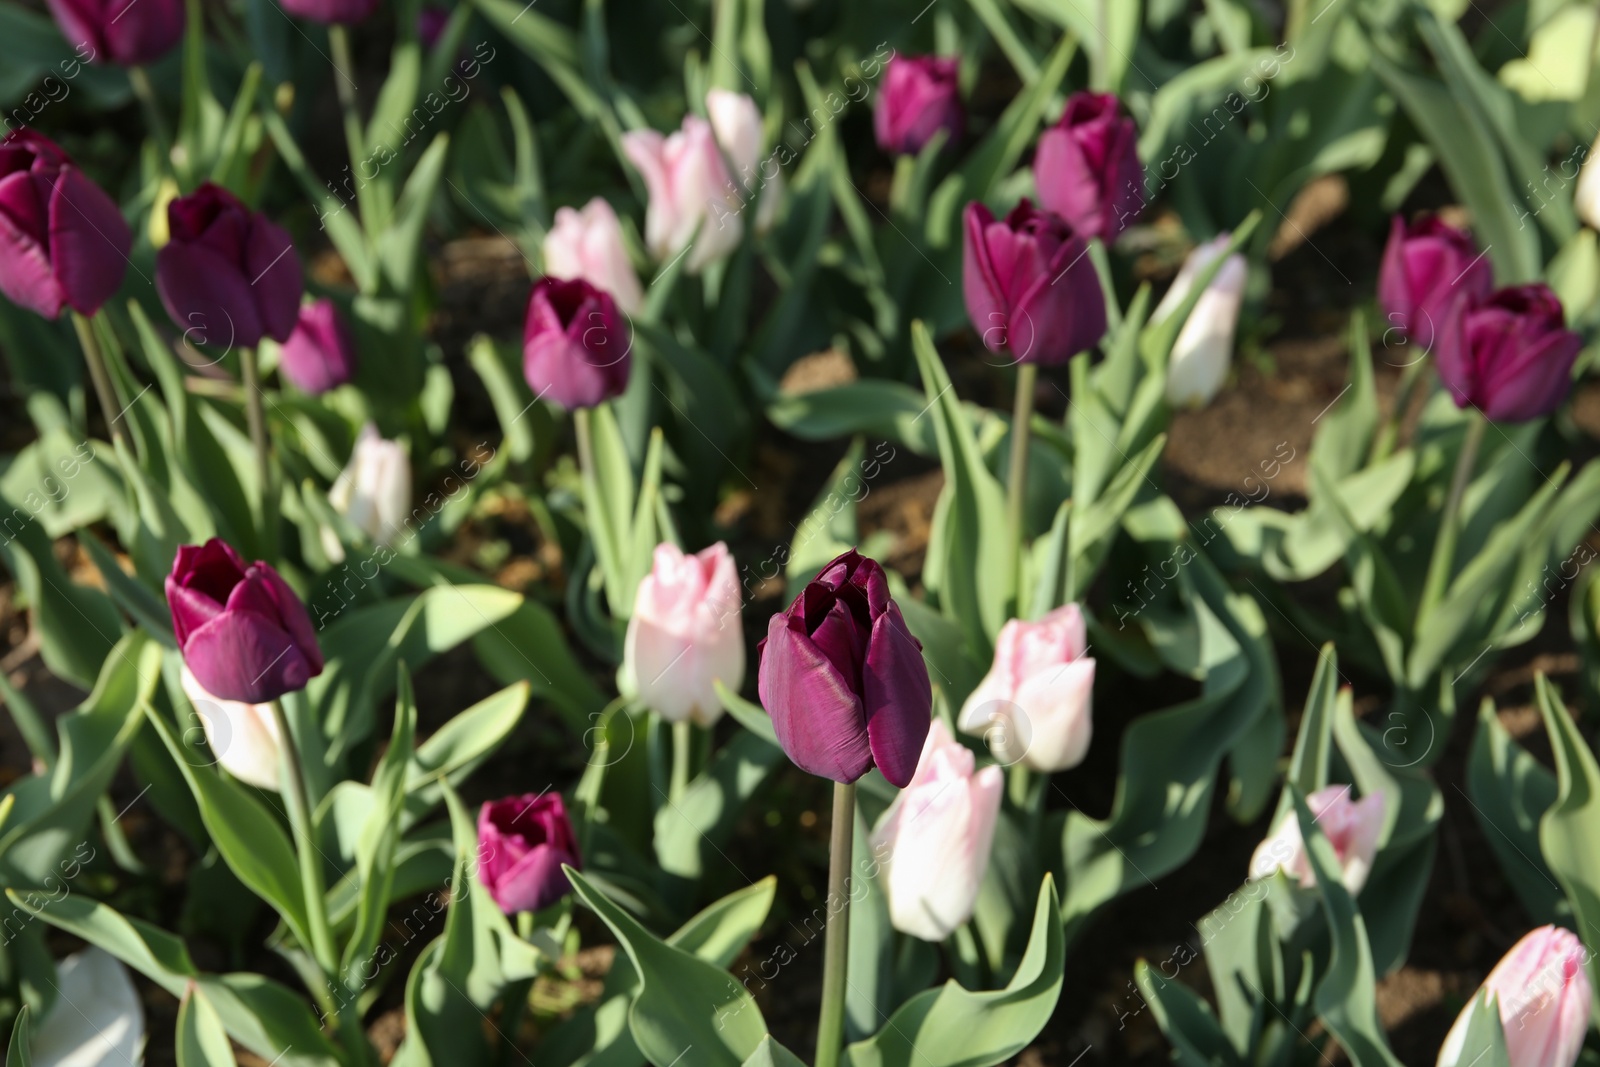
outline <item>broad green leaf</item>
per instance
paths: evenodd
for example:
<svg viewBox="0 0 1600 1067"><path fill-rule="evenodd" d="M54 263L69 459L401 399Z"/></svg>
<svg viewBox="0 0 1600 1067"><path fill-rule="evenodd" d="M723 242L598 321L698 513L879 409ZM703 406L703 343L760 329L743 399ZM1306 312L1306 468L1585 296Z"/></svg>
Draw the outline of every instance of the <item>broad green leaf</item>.
<svg viewBox="0 0 1600 1067"><path fill-rule="evenodd" d="M762 1039L755 1052L745 1062L743 1067L807 1067L796 1055L768 1035Z"/></svg>
<svg viewBox="0 0 1600 1067"><path fill-rule="evenodd" d="M1499 721L1492 701L1486 699L1482 704L1467 770L1467 789L1473 810L1500 868L1535 923L1570 921L1570 912L1565 897L1540 849L1541 820L1559 795L1556 778L1513 739Z"/></svg>
<svg viewBox="0 0 1600 1067"><path fill-rule="evenodd" d="M417 747L405 769L403 825L415 825L441 801L444 782L456 786L466 778L494 752L521 720L528 704L529 688L526 683L516 683L486 698L452 718Z"/></svg>
<svg viewBox="0 0 1600 1067"><path fill-rule="evenodd" d="M180 1004L176 1026L175 1045L177 1067L236 1067L236 1061L225 1029L215 1009L199 986L191 984Z"/></svg>
<svg viewBox="0 0 1600 1067"><path fill-rule="evenodd" d="M29 605L32 627L39 637L41 658L53 674L84 689L91 687L121 634L122 622L111 599L99 590L73 582L54 555L52 544L39 525L15 507L4 519L6 537L0 537L0 560L14 577Z"/></svg>
<svg viewBox="0 0 1600 1067"><path fill-rule="evenodd" d="M23 1004L15 1021L6 1056L6 1067L31 1067L30 1047L31 1039L31 1031L29 1018L30 1010L27 1004Z"/></svg>
<svg viewBox="0 0 1600 1067"><path fill-rule="evenodd" d="M1543 856L1564 891L1579 933L1586 945L1600 944L1600 852L1594 845L1600 838L1600 768L1587 742L1582 737L1555 687L1541 674L1536 679L1537 699L1555 757L1558 792L1554 801L1540 820L1539 839ZM1591 960L1591 975L1596 973Z"/></svg>
<svg viewBox="0 0 1600 1067"><path fill-rule="evenodd" d="M1471 1006L1471 1013L1464 1041L1454 1062L1472 1067L1512 1067L1496 995L1481 987L1475 994ZM1519 1019L1519 1026L1525 1020Z"/></svg>
<svg viewBox="0 0 1600 1067"><path fill-rule="evenodd" d="M705 772L695 778L677 801L666 800L655 814L654 852L662 870L670 875L698 882L709 864L726 863L721 850L755 792L774 767L785 760L782 750L748 731L739 732L720 749Z"/></svg>
<svg viewBox="0 0 1600 1067"><path fill-rule="evenodd" d="M1163 1034L1173 1046L1173 1061L1183 1067L1242 1067L1242 1062L1218 1022L1209 1004L1183 982L1167 978L1153 969L1147 961L1140 959L1135 966L1134 979L1141 995L1150 1008Z"/></svg>
<svg viewBox="0 0 1600 1067"><path fill-rule="evenodd" d="M770 717L762 707L744 700L718 680L714 684L725 709L748 731L773 747L779 747L779 743Z"/></svg>

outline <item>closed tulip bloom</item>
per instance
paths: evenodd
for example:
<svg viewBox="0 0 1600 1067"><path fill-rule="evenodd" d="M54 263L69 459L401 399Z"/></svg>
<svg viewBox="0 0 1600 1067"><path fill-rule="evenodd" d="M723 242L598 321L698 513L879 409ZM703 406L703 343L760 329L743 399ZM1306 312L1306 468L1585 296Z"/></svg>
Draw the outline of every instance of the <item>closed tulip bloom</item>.
<svg viewBox="0 0 1600 1067"><path fill-rule="evenodd" d="M379 7L379 0L278 0L286 11L294 16L325 24L351 24L364 21Z"/></svg>
<svg viewBox="0 0 1600 1067"><path fill-rule="evenodd" d="M1586 968L1587 951L1577 936L1565 928L1547 924L1526 934L1494 967L1481 987L1494 997L1504 1034L1510 1067L1572 1067L1580 1056L1588 1027L1592 992ZM1470 1067L1485 1055L1486 1049L1466 1049L1467 1033L1478 1001L1474 998L1459 1015L1441 1048L1437 1067Z"/></svg>
<svg viewBox="0 0 1600 1067"><path fill-rule="evenodd" d="M130 1067L143 1062L146 1031L141 999L123 964L103 949L91 946L60 961L56 966L56 1000L47 1014L35 1022L31 1045L31 1063L36 1067Z"/></svg>
<svg viewBox="0 0 1600 1067"><path fill-rule="evenodd" d="M0 292L14 303L53 320L66 306L86 316L94 313L120 288L133 236L114 201L74 164L69 156L50 140L28 129L19 129L0 141Z"/></svg>
<svg viewBox="0 0 1600 1067"><path fill-rule="evenodd" d="M582 279L563 280L545 276L533 285L525 322L523 355L525 379L536 394L566 409L593 407L621 393L626 388L631 364L631 334L611 295Z"/></svg>
<svg viewBox="0 0 1600 1067"><path fill-rule="evenodd" d="M618 306L629 315L638 315L643 307L643 294L639 280L627 252L619 220L609 202L596 196L580 212L568 207L558 209L543 242L545 273L563 279L583 279L612 296Z"/></svg>
<svg viewBox="0 0 1600 1067"><path fill-rule="evenodd" d="M940 942L970 918L989 862L1005 777L1000 767L992 765L976 771L973 753L953 738L942 719L931 725L913 778L887 810L871 838L873 854L884 868L884 886L891 924L900 931L927 941Z"/></svg>
<svg viewBox="0 0 1600 1067"><path fill-rule="evenodd" d="M727 160L733 167L731 178L735 188L726 191L743 210L752 196L758 200L753 226L756 233L763 234L769 230L776 216L783 190L782 174L775 157L763 157L763 122L755 101L747 95L721 89L712 89L707 92L706 106L713 133ZM713 209L713 217L720 221L720 212Z"/></svg>
<svg viewBox="0 0 1600 1067"><path fill-rule="evenodd" d="M169 241L157 254L156 288L172 320L195 343L227 347L255 347L263 337L286 342L297 325L303 286L302 268L286 231L250 210L227 190L208 182L188 196L175 199L168 206Z"/></svg>
<svg viewBox="0 0 1600 1067"><path fill-rule="evenodd" d="M622 134L622 149L644 179L648 192L645 239L652 256L663 262L673 259L693 243L684 266L692 274L734 252L743 236L735 187L710 122L695 115L685 116L680 130L666 136L648 128Z"/></svg>
<svg viewBox="0 0 1600 1067"><path fill-rule="evenodd" d="M851 549L831 562L801 593L786 611L774 615L759 650L758 691L786 755L804 771L842 783L855 782L876 764L889 783L903 788L911 781L930 724L931 686L918 641L912 636L890 594L882 566Z"/></svg>
<svg viewBox="0 0 1600 1067"><path fill-rule="evenodd" d="M1581 169L1574 195L1576 212L1581 220L1591 228L1600 230L1600 163L1595 160L1600 151L1600 139L1597 139L1595 146L1591 148Z"/></svg>
<svg viewBox="0 0 1600 1067"><path fill-rule="evenodd" d="M1231 366L1235 335L1248 274L1245 258L1237 254L1228 256L1209 285L1198 298L1175 341L1168 366L1166 389L1167 401L1175 407L1200 407L1209 403L1222 388ZM1187 298L1198 276L1226 250L1231 238L1226 232L1193 250L1151 319L1158 322L1174 313Z"/></svg>
<svg viewBox="0 0 1600 1067"><path fill-rule="evenodd" d="M1092 700L1096 661L1087 656L1086 626L1079 605L1066 604L1034 623L1016 619L1007 622L998 636L993 666L964 703L957 721L961 731L985 737L995 758L1007 766L1021 762L1031 769L1046 773L1068 769L1083 762L1092 737Z"/></svg>
<svg viewBox="0 0 1600 1067"><path fill-rule="evenodd" d="M1357 800L1352 799L1350 785L1330 785L1309 795L1305 801L1321 831L1333 847L1341 869L1342 882L1352 896L1359 894L1369 875L1384 822L1386 806L1384 793L1374 793ZM1285 814L1277 827L1256 849L1250 862L1249 875L1251 880L1267 878L1280 868L1304 888L1315 887L1316 878L1308 858L1295 811L1291 809Z"/></svg>
<svg viewBox="0 0 1600 1067"><path fill-rule="evenodd" d="M63 34L81 58L86 56L90 62L109 62L122 66L146 65L162 57L182 40L186 24L184 0L47 0L49 8Z"/></svg>
<svg viewBox="0 0 1600 1067"><path fill-rule="evenodd" d="M392 545L401 533L411 509L411 470L405 445L381 438L375 426L369 422L359 434L349 462L331 487L328 497L329 503L371 538L375 544Z"/></svg>
<svg viewBox="0 0 1600 1067"><path fill-rule="evenodd" d="M960 138L964 124L964 113L958 86L959 59L952 57L895 55L888 61L875 103L874 130L878 147L891 154L917 154L941 129L948 133L947 144Z"/></svg>
<svg viewBox="0 0 1600 1067"><path fill-rule="evenodd" d="M180 678L182 687L202 725L207 745L220 765L234 777L257 788L278 791L280 787L279 770L281 750L280 737L272 707L269 703L255 704L218 698L205 689L186 663L181 669Z"/></svg>
<svg viewBox="0 0 1600 1067"><path fill-rule="evenodd" d="M1562 403L1572 386L1572 369L1582 345L1580 336L1564 327L1563 309L1558 297L1543 283L1501 289L1480 304L1467 310L1460 320L1461 344L1441 344L1434 357L1439 374L1459 407L1475 407L1492 421L1523 422L1550 414Z"/></svg>
<svg viewBox="0 0 1600 1067"><path fill-rule="evenodd" d="M688 720L711 727L724 711L713 684L718 681L737 692L744 679L745 649L740 615L741 599L733 558L721 541L690 556L671 543L661 543L654 551L652 572L640 582L625 639L623 673L627 690L646 706L673 722Z"/></svg>
<svg viewBox="0 0 1600 1067"><path fill-rule="evenodd" d="M1036 209L1025 198L1002 220L996 220L984 204L973 202L966 208L964 232L963 289L968 315L988 351L1009 356L1015 363L1059 364L1094 346L1105 335L1107 320L1103 293L1084 241L1061 217Z"/></svg>
<svg viewBox="0 0 1600 1067"><path fill-rule="evenodd" d="M1378 297L1389 326L1403 334L1411 343L1430 351L1443 344L1446 325L1460 310L1487 297L1493 287L1492 268L1486 256L1478 251L1470 234L1432 215L1424 215L1409 225L1395 216L1379 270ZM1458 354L1439 347L1435 356L1452 359Z"/></svg>
<svg viewBox="0 0 1600 1067"><path fill-rule="evenodd" d="M1133 120L1122 114L1116 95L1079 92L1070 97L1060 120L1040 136L1035 156L1034 173L1039 200L1045 208L1065 218L1083 237L1098 237L1108 244L1142 212L1145 203L1144 176L1137 149L1138 132Z"/></svg>
<svg viewBox="0 0 1600 1067"><path fill-rule="evenodd" d="M174 631L185 662L201 686L219 699L262 704L304 687L311 677L321 673L324 663L305 605L272 566L263 562L245 563L232 547L215 537L202 545L181 545L165 585Z"/></svg>
<svg viewBox="0 0 1600 1067"><path fill-rule="evenodd" d="M302 307L292 333L280 349L279 370L288 381L301 391L313 395L318 395L352 380L356 367L356 347L349 328L332 300L324 298Z"/></svg>
<svg viewBox="0 0 1600 1067"><path fill-rule="evenodd" d="M576 836L561 796L555 792L509 797L482 805L478 820L479 851L477 876L497 905L508 915L542 910L570 892L570 884L562 865L581 868Z"/></svg>

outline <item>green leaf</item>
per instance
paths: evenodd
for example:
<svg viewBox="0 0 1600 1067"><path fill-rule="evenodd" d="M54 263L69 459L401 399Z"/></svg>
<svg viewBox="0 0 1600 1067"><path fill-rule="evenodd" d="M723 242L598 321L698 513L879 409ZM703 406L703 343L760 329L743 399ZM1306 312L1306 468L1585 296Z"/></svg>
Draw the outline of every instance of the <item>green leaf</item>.
<svg viewBox="0 0 1600 1067"><path fill-rule="evenodd" d="M442 800L444 784L459 785L494 752L522 719L529 700L529 686L525 683L516 683L489 696L454 717L437 730L410 755L404 776L402 826L414 826Z"/></svg>
<svg viewBox="0 0 1600 1067"><path fill-rule="evenodd" d="M1600 852L1594 845L1600 838L1600 767L1555 688L1541 673L1536 680L1537 700L1554 751L1558 791L1554 802L1540 820L1539 838L1543 856L1563 888L1584 945L1600 944Z"/></svg>
<svg viewBox="0 0 1600 1067"><path fill-rule="evenodd" d="M6 1057L6 1067L31 1067L30 1047L31 1039L31 1032L29 1016L30 1010L27 1004L23 1004L16 1018Z"/></svg>
<svg viewBox="0 0 1600 1067"><path fill-rule="evenodd" d="M755 1051L745 1062L743 1067L807 1067L796 1055L767 1035L762 1040Z"/></svg>
<svg viewBox="0 0 1600 1067"><path fill-rule="evenodd" d="M1141 959L1135 965L1134 979L1144 1000L1149 1006L1163 1034L1174 1047L1173 1061L1183 1067L1240 1067L1241 1061L1216 1018L1209 1004L1186 985L1158 974L1145 960Z"/></svg>
<svg viewBox="0 0 1600 1067"><path fill-rule="evenodd" d="M925 394L903 383L870 379L807 392L775 392L767 402L766 415L777 427L803 440L820 441L864 433L903 445L919 455L933 455L938 447L933 422L924 418L929 406Z"/></svg>
<svg viewBox="0 0 1600 1067"><path fill-rule="evenodd" d="M0 559L16 580L30 606L31 625L39 637L41 657L51 673L84 689L91 687L121 634L122 622L110 598L98 590L73 582L55 557L51 543L37 523L14 510L5 520L6 537L0 538Z"/></svg>
<svg viewBox="0 0 1600 1067"><path fill-rule="evenodd" d="M175 1050L178 1067L236 1067L236 1061L225 1029L220 1018L204 992L196 985L191 984L180 1004L176 1025Z"/></svg>
<svg viewBox="0 0 1600 1067"><path fill-rule="evenodd" d="M1512 1067L1496 995L1481 987L1475 994L1470 1008L1471 1012L1464 1041L1454 1062L1472 1067Z"/></svg>
<svg viewBox="0 0 1600 1067"><path fill-rule="evenodd" d="M411 292L422 241L423 229L444 173L444 165L448 154L449 134L441 131L433 140L410 174L396 204L391 221L376 243L376 253L390 283L399 293Z"/></svg>
<svg viewBox="0 0 1600 1067"><path fill-rule="evenodd" d="M1540 849L1540 823L1559 793L1556 778L1513 739L1499 721L1493 702L1487 699L1480 706L1479 719L1467 768L1467 788L1474 812L1500 867L1535 924L1571 921L1566 899Z"/></svg>
<svg viewBox="0 0 1600 1067"><path fill-rule="evenodd" d="M744 700L718 680L714 684L716 691L726 710L748 731L773 747L780 747L770 717L761 706Z"/></svg>
<svg viewBox="0 0 1600 1067"><path fill-rule="evenodd" d="M654 852L663 872L688 880L699 880L709 862L725 861L721 850L755 792L771 771L785 759L782 750L748 731L741 731L720 749L705 772L695 778L677 801L666 801L656 812L654 823Z"/></svg>

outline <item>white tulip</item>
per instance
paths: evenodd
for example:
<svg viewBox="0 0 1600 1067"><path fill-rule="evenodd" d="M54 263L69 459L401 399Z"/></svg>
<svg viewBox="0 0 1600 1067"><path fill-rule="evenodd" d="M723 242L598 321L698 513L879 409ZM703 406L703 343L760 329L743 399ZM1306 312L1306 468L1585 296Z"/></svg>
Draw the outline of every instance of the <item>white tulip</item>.
<svg viewBox="0 0 1600 1067"><path fill-rule="evenodd" d="M35 1026L32 1038L32 1061L35 1067L136 1067L143 1062L145 1023L141 1001L124 966L115 957L95 946L62 960L57 967L57 999L50 1011Z"/></svg>
<svg viewBox="0 0 1600 1067"><path fill-rule="evenodd" d="M753 99L747 95L721 89L708 90L706 101L707 113L717 141L733 166L735 183L741 187L743 195L758 198L753 228L758 235L769 230L775 218L783 190L782 175L776 160L762 157L763 127L760 113ZM764 168L773 171L770 178L763 173Z"/></svg>
<svg viewBox="0 0 1600 1067"><path fill-rule="evenodd" d="M1007 622L998 636L992 668L963 704L957 722L963 732L984 737L996 759L1006 765L1020 763L1043 774L1069 769L1083 761L1092 738L1092 700L1096 661L1087 655L1086 623L1077 604L1067 604L1034 623L1016 619Z"/></svg>
<svg viewBox="0 0 1600 1067"><path fill-rule="evenodd" d="M1226 259L1208 288L1201 294L1176 339L1169 362L1166 391L1168 402L1175 407L1202 407L1210 402L1225 383L1232 361L1235 335L1248 273L1245 259L1236 253ZM1199 274L1223 254L1232 238L1227 232L1193 249L1151 319L1155 323L1175 313L1189 294Z"/></svg>
<svg viewBox="0 0 1600 1067"><path fill-rule="evenodd" d="M1590 150L1581 169L1574 194L1576 212L1583 223L1594 229L1600 230L1600 162L1595 157L1600 154L1600 139L1598 139Z"/></svg>
<svg viewBox="0 0 1600 1067"><path fill-rule="evenodd" d="M204 731L207 744L222 767L240 781L266 790L279 791L280 736L271 706L220 699L208 693L185 664L181 667L180 682Z"/></svg>
<svg viewBox="0 0 1600 1067"><path fill-rule="evenodd" d="M392 545L403 531L405 521L411 508L411 472L405 447L398 442L381 439L374 424L368 423L359 434L349 463L336 480L328 495L329 504L348 518L377 544ZM332 562L339 563L344 559L343 549L333 531L324 529L323 546Z"/></svg>

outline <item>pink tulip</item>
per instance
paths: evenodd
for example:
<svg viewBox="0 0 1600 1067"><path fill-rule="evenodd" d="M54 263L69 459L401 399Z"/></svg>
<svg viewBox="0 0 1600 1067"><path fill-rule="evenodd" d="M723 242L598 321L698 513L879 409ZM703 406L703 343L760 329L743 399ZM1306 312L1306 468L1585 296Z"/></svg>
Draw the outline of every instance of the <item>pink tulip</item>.
<svg viewBox="0 0 1600 1067"><path fill-rule="evenodd" d="M896 154L918 154L940 129L948 134L947 145L960 137L964 124L964 113L958 86L959 58L953 57L895 55L885 68L883 82L875 103L874 126L876 141L882 150Z"/></svg>
<svg viewBox="0 0 1600 1067"><path fill-rule="evenodd" d="M633 130L622 136L622 149L643 177L650 195L646 221L646 241L652 255L659 261L669 261L688 248L686 268L692 274L735 251L743 235L736 189L709 121L694 115L685 116L680 130L665 136L652 129Z"/></svg>
<svg viewBox="0 0 1600 1067"><path fill-rule="evenodd" d="M1092 700L1096 661L1087 656L1085 621L1076 603L1060 607L1035 623L1013 618L1000 631L992 668L964 703L957 721L961 731L985 737L995 758L1007 766L1020 762L1031 769L1047 773L1075 767L1084 759L1092 736Z"/></svg>
<svg viewBox="0 0 1600 1067"><path fill-rule="evenodd" d="M1124 116L1115 95L1079 91L1071 96L1060 120L1040 136L1034 162L1035 181L1039 199L1045 208L1067 219L1075 230L1086 237L1098 237L1108 244L1142 212L1145 201L1144 176L1137 152L1138 131L1131 119Z"/></svg>
<svg viewBox="0 0 1600 1067"><path fill-rule="evenodd" d="M722 542L689 556L672 543L662 543L655 548L652 572L640 582L626 636L623 667L624 686L644 704L672 722L690 720L701 726L712 726L724 710L713 685L717 680L736 692L744 680L745 650L740 614L741 598L733 558Z"/></svg>
<svg viewBox="0 0 1600 1067"><path fill-rule="evenodd" d="M774 221L783 191L782 176L775 157L762 155L764 138L762 117L754 100L747 95L721 89L712 89L707 92L706 108L716 141L735 172L732 176L736 189L724 191L736 197L744 208L753 197L758 201L752 228L759 234L767 232Z"/></svg>
<svg viewBox="0 0 1600 1067"><path fill-rule="evenodd" d="M927 941L941 941L970 918L989 861L1005 776L1000 768L992 765L976 772L973 752L954 739L944 721L935 719L930 728L914 776L886 812L872 836L873 856L884 867L883 882L892 925L898 930Z"/></svg>
<svg viewBox="0 0 1600 1067"><path fill-rule="evenodd" d="M1351 895L1359 894L1369 875L1384 822L1386 803L1384 793L1375 793L1353 801L1349 785L1331 785L1308 795L1306 803L1322 833L1333 846L1341 869L1342 882ZM1279 868L1305 888L1315 887L1316 878L1309 861L1295 811L1289 810L1275 829L1255 850L1249 868L1251 880L1269 877Z"/></svg>
<svg viewBox="0 0 1600 1067"><path fill-rule="evenodd" d="M1511 1067L1572 1067L1580 1055L1588 1026L1592 993L1586 968L1587 952L1577 936L1565 928L1547 925L1527 933L1495 966L1482 985L1497 1005ZM1485 1050L1465 1048L1469 1025L1478 1002L1475 997L1457 1018L1439 1052L1438 1067L1469 1067Z"/></svg>
<svg viewBox="0 0 1600 1067"><path fill-rule="evenodd" d="M639 279L628 256L619 220L609 202L600 197L594 197L579 211L564 206L556 211L553 225L544 238L543 249L546 273L560 279L583 279L612 296L618 307L631 316L637 316L643 308L643 295Z"/></svg>

